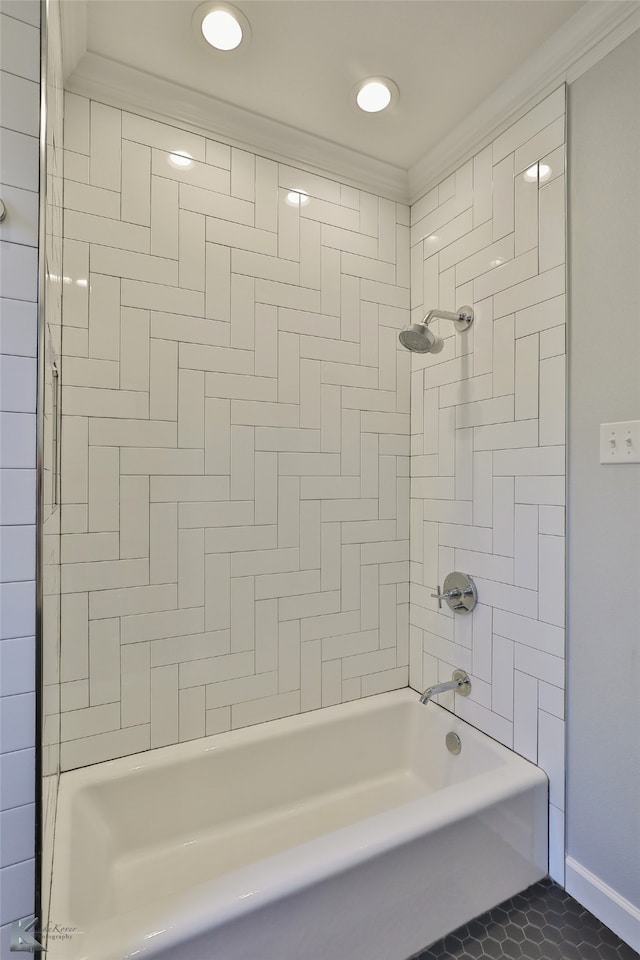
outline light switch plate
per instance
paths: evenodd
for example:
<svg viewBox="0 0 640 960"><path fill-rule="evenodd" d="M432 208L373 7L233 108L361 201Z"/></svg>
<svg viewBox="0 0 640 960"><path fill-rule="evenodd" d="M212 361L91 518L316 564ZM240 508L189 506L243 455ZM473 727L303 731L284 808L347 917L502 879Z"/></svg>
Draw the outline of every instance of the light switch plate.
<svg viewBox="0 0 640 960"><path fill-rule="evenodd" d="M600 424L600 463L640 463L640 420Z"/></svg>

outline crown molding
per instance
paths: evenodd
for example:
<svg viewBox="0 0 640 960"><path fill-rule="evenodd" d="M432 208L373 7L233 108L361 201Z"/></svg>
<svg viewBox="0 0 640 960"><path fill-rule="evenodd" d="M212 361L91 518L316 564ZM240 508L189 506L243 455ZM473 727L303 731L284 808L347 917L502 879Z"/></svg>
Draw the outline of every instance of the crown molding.
<svg viewBox="0 0 640 960"><path fill-rule="evenodd" d="M402 203L408 202L408 178L405 170L322 138L244 109L181 85L87 51L82 57L66 83L66 88L70 91L134 113L141 112L158 120L175 124L211 138L216 138L281 162L293 163L309 171L323 175Z"/></svg>
<svg viewBox="0 0 640 960"><path fill-rule="evenodd" d="M500 87L421 160L407 171L333 142L113 60L86 51L86 0L61 0L66 89L134 113L142 113L160 121L172 123L208 137L218 139L276 160L323 175L402 203L415 202L560 85L572 82L640 27L640 0L590 0L532 55Z"/></svg>
<svg viewBox="0 0 640 960"><path fill-rule="evenodd" d="M567 69L566 82L571 84L618 45L640 28L640 0L618 0L614 3L609 0L609 5L618 8L618 15L615 17L615 11L611 11L611 15L594 37L594 43L570 64Z"/></svg>
<svg viewBox="0 0 640 960"><path fill-rule="evenodd" d="M527 112L538 102L564 82L571 83L640 27L640 0L589 0L504 83L457 127L424 157L409 169L409 202L414 203Z"/></svg>

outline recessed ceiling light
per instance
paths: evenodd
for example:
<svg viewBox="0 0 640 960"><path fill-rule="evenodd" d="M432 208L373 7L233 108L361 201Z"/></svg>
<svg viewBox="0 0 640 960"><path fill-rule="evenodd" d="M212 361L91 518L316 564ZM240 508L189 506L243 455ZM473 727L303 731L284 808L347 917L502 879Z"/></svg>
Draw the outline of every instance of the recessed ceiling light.
<svg viewBox="0 0 640 960"><path fill-rule="evenodd" d="M389 89L384 83L377 81L372 81L364 85L358 93L356 99L359 107L366 112L378 112L386 108L389 104L391 100L391 94Z"/></svg>
<svg viewBox="0 0 640 960"><path fill-rule="evenodd" d="M194 13L193 21L195 29L206 42L218 50L228 52L235 50L250 37L250 27L247 19L242 12L230 4L223 2L207 2L199 6Z"/></svg>
<svg viewBox="0 0 640 960"><path fill-rule="evenodd" d="M353 91L355 102L360 109L368 113L377 113L387 108L398 99L399 92L395 83L387 78L381 77L370 77L357 84Z"/></svg>
<svg viewBox="0 0 640 960"><path fill-rule="evenodd" d="M538 178L541 183L548 179L552 171L549 165L542 163L536 163L526 170L523 176L527 182L534 182L538 180Z"/></svg>
<svg viewBox="0 0 640 960"><path fill-rule="evenodd" d="M185 151L176 151L169 154L169 162L176 167L190 167L193 163L193 157Z"/></svg>
<svg viewBox="0 0 640 960"><path fill-rule="evenodd" d="M242 42L242 29L238 21L230 12L221 9L212 11L205 16L202 23L202 32L208 43L218 49L225 51L235 49Z"/></svg>

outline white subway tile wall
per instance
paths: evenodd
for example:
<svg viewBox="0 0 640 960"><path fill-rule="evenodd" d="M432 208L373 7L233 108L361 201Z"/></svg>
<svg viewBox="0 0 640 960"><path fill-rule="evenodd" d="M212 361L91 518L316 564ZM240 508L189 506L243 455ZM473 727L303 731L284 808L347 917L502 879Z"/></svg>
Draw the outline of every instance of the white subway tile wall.
<svg viewBox="0 0 640 960"><path fill-rule="evenodd" d="M62 465L62 769L67 769L404 686L408 684L409 414L410 357L399 345L396 332L409 318L408 207L152 120L67 93L65 115L65 219Z"/></svg>
<svg viewBox="0 0 640 960"><path fill-rule="evenodd" d="M0 0L0 197L6 205L6 218L0 226L0 829L3 838L0 853L0 956L8 956L10 923L33 912L34 900L35 738L35 638L36 402L37 348L38 252L40 4L35 0L26 0L19 4Z"/></svg>
<svg viewBox="0 0 640 960"><path fill-rule="evenodd" d="M456 335L451 324L440 321L438 333L446 339L442 353L413 358L411 378L411 531L410 682L417 689L450 678L453 668L467 669L472 678L472 692L468 699L443 694L441 703L545 769L550 778L552 821L551 867L554 879L563 882L564 728L565 276L565 193L564 185L565 89L560 87L437 188L412 206L411 249L411 310L416 320L435 306L451 311L467 303L475 305L475 322L468 334ZM464 622L430 596L454 568L474 576L480 604Z"/></svg>

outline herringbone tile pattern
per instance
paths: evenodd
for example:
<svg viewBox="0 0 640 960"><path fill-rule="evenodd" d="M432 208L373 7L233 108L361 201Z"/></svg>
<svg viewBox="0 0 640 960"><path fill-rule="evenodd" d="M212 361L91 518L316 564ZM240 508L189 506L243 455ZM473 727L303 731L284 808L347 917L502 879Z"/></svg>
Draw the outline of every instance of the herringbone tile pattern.
<svg viewBox="0 0 640 960"><path fill-rule="evenodd" d="M438 333L446 339L443 352L413 357L411 425L411 685L420 690L436 680L450 679L453 668L467 669L473 681L469 699L444 695L439 700L482 730L544 768L550 777L552 870L558 880L563 874L564 741L565 267L565 90L559 88L411 208L412 316L417 320L435 306L452 311L466 304L475 306L475 322L469 331L458 335L449 321L438 321ZM431 595L453 569L471 574L478 588L479 604L471 616L454 616L446 606L441 611Z"/></svg>
<svg viewBox="0 0 640 960"><path fill-rule="evenodd" d="M66 95L62 479L62 765L68 768L299 712L408 684L409 382L410 359L396 339L409 313L409 208L319 176L76 96Z"/></svg>

